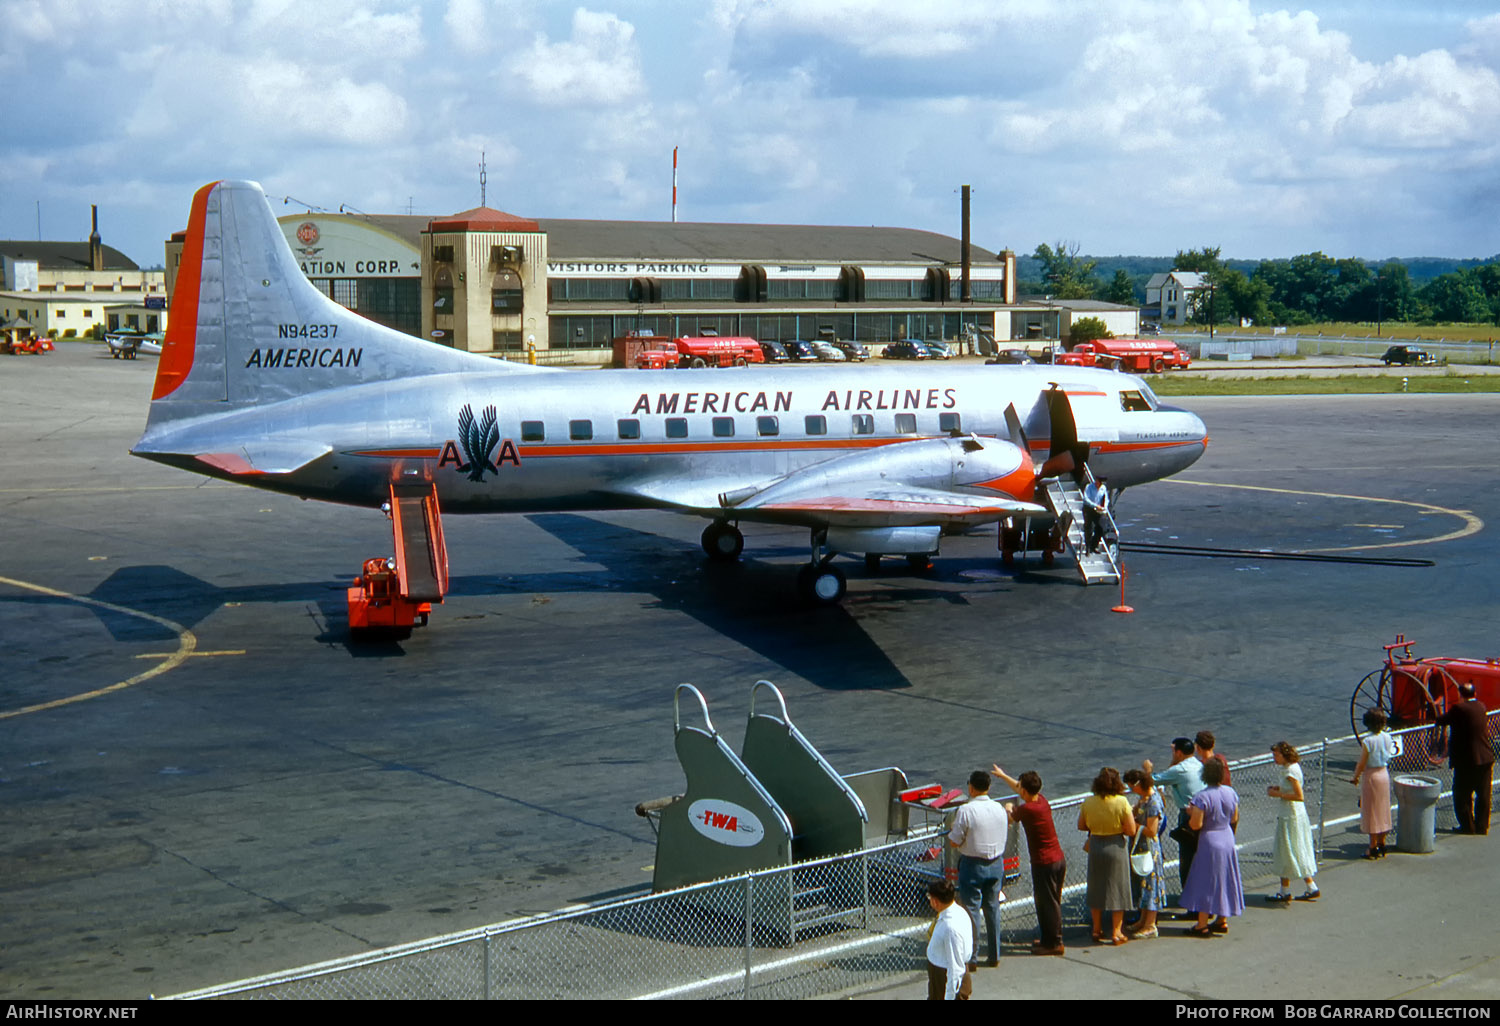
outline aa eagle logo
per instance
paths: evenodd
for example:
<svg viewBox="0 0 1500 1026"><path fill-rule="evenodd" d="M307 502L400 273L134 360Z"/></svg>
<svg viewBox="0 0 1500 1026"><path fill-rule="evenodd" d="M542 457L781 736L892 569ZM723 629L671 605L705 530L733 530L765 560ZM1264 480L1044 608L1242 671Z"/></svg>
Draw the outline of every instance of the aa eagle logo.
<svg viewBox="0 0 1500 1026"><path fill-rule="evenodd" d="M466 474L471 482L482 482L486 471L493 474L499 474L497 463L509 462L516 467L521 464L512 440L505 439L497 457L493 455L501 441L495 405L487 406L477 420L470 404L464 404L458 415L459 437L456 444L452 439L446 442L438 464L439 468L453 462L457 472ZM458 447L462 447L463 459L459 457Z"/></svg>

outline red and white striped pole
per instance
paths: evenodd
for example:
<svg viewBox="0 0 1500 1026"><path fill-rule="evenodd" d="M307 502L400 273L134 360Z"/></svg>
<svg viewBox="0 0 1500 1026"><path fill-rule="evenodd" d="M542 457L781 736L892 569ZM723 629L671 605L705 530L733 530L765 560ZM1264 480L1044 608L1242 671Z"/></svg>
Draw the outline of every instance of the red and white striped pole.
<svg viewBox="0 0 1500 1026"><path fill-rule="evenodd" d="M677 221L677 197L678 175L678 147L674 146L673 152L672 175L672 221L674 225Z"/></svg>

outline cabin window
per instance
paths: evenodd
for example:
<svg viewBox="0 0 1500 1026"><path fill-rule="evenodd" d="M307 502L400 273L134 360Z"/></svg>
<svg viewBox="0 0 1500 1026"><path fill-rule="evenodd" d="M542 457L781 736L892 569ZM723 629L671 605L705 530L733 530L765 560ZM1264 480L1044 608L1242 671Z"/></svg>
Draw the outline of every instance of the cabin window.
<svg viewBox="0 0 1500 1026"><path fill-rule="evenodd" d="M579 441L593 439L593 430L591 420L569 420L569 439Z"/></svg>
<svg viewBox="0 0 1500 1026"><path fill-rule="evenodd" d="M915 434L917 430L915 414L909 413L899 413L895 415L895 429L898 434Z"/></svg>
<svg viewBox="0 0 1500 1026"><path fill-rule="evenodd" d="M617 421L617 429L618 437L623 440L631 440L640 438L640 422L636 419L621 419Z"/></svg>
<svg viewBox="0 0 1500 1026"><path fill-rule="evenodd" d="M688 421L684 418L669 418L665 420L666 437L671 438L688 438Z"/></svg>
<svg viewBox="0 0 1500 1026"><path fill-rule="evenodd" d="M815 435L827 435L827 429L826 417L818 415L809 415L805 417L805 433L810 436Z"/></svg>
<svg viewBox="0 0 1500 1026"><path fill-rule="evenodd" d="M522 421L522 440L526 442L539 442L545 440L545 430L543 422L539 421Z"/></svg>
<svg viewBox="0 0 1500 1026"><path fill-rule="evenodd" d="M939 416L939 427L942 432L950 434L954 432L961 432L961 418L959 413L941 413Z"/></svg>
<svg viewBox="0 0 1500 1026"><path fill-rule="evenodd" d="M733 437L735 433L735 426L733 417L714 417L712 420L712 431L714 436L724 438L729 437Z"/></svg>
<svg viewBox="0 0 1500 1026"><path fill-rule="evenodd" d="M761 416L757 418L757 433L761 436L775 436L779 435L779 422L777 417L773 416Z"/></svg>
<svg viewBox="0 0 1500 1026"><path fill-rule="evenodd" d="M856 414L852 416L852 432L856 435L869 435L874 433L874 417L870 414Z"/></svg>
<svg viewBox="0 0 1500 1026"><path fill-rule="evenodd" d="M1122 390L1120 394L1121 409L1126 412L1149 412L1153 408L1151 403L1140 391L1130 390Z"/></svg>

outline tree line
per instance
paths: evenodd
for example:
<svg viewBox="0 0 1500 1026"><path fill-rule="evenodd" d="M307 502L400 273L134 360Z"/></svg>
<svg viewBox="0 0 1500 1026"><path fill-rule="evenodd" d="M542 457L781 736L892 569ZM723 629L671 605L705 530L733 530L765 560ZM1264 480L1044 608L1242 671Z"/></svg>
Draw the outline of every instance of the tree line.
<svg viewBox="0 0 1500 1026"><path fill-rule="evenodd" d="M1487 262L1427 259L1408 262L1393 260L1372 263L1356 258L1334 259L1319 251L1279 260L1246 261L1222 259L1219 247L1178 251L1174 258L1081 258L1077 245L1061 242L1054 246L1042 243L1030 257L1018 259L1018 284L1021 294L1046 294L1058 299L1095 299L1127 305L1143 304L1145 284L1152 274L1172 270L1202 273L1211 287L1196 296L1192 317L1196 323L1237 324L1244 320L1260 324L1295 325L1327 321L1500 324L1500 255Z"/></svg>

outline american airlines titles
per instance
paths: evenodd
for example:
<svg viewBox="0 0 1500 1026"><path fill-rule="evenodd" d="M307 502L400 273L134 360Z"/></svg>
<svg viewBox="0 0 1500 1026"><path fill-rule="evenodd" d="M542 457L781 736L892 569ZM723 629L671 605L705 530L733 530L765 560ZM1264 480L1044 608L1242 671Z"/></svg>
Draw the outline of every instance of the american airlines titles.
<svg viewBox="0 0 1500 1026"><path fill-rule="evenodd" d="M656 393L654 402L651 394L641 393L631 410L632 414L752 413L763 410L774 412L791 411L794 392L726 392L692 392ZM956 389L924 389L830 390L820 407L821 411L952 409L957 405Z"/></svg>

